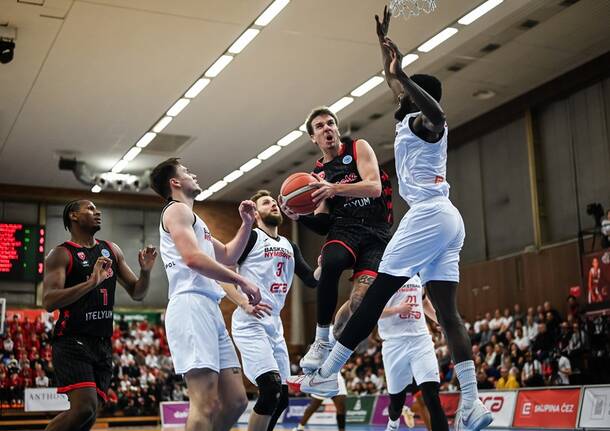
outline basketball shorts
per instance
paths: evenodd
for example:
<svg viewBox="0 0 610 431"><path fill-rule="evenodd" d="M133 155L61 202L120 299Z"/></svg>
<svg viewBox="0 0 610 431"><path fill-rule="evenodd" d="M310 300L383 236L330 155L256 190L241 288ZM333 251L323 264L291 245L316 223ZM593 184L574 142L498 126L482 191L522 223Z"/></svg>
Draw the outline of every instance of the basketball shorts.
<svg viewBox="0 0 610 431"><path fill-rule="evenodd" d="M362 274L377 275L378 268L385 249L391 237L389 226L385 223L369 224L363 219L351 219L338 217L334 219L325 244L323 248L330 244L336 243L344 247L354 257L353 274L352 279Z"/></svg>
<svg viewBox="0 0 610 431"><path fill-rule="evenodd" d="M391 338L383 341L382 346L382 358L385 371L388 391L391 394L397 394L403 390L415 380L416 384L420 385L424 382L440 382L438 363L430 334L423 334L416 336L407 336L399 338Z"/></svg>
<svg viewBox="0 0 610 431"><path fill-rule="evenodd" d="M379 272L397 276L411 277L419 273L423 285L429 281L448 281L459 282L459 254L463 245L465 234L464 226L460 213L446 197L432 199L413 205L405 215L385 250L379 268Z"/></svg>
<svg viewBox="0 0 610 431"><path fill-rule="evenodd" d="M73 390L83 388L94 388L100 398L106 401L108 389L111 381L113 368L112 359L112 347L110 337L96 337L77 335L64 335L53 340L52 347L52 357L56 375L58 393L67 393Z"/></svg>
<svg viewBox="0 0 610 431"><path fill-rule="evenodd" d="M290 373L290 366L288 350L284 337L283 325L280 316L266 316L260 319L254 318L244 313L240 307L232 315L232 336L240 353L245 376L255 385L258 377L270 371L278 371L281 377L282 384L286 384L286 380Z"/></svg>
<svg viewBox="0 0 610 431"><path fill-rule="evenodd" d="M167 307L165 318L166 335L176 374L185 374L192 369L210 369L218 373L221 369L235 368L241 368L235 349L225 325L218 302L204 295L193 293L182 293L171 298Z"/></svg>

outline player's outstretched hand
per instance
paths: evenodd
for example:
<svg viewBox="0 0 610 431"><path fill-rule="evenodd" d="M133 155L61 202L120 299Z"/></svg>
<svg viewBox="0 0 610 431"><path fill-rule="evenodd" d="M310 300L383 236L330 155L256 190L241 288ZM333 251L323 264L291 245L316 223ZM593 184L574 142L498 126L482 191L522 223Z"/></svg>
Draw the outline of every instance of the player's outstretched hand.
<svg viewBox="0 0 610 431"><path fill-rule="evenodd" d="M335 184L330 183L321 178L318 174L312 174L316 179L318 181L309 183L309 186L312 186L318 189L311 194L312 200L315 204L320 204L323 200L333 198L335 195Z"/></svg>
<svg viewBox="0 0 610 431"><path fill-rule="evenodd" d="M106 257L100 256L97 260L95 264L91 274L89 278L93 283L93 287L96 287L104 281L111 276L109 270L111 269L112 261L111 259Z"/></svg>
<svg viewBox="0 0 610 431"><path fill-rule="evenodd" d="M386 36L388 34L391 15L391 12L386 5L383 12L383 18L380 22L379 16L377 14L375 15L376 25L376 29L377 35L379 39L379 42L383 44Z"/></svg>
<svg viewBox="0 0 610 431"><path fill-rule="evenodd" d="M253 225L255 221L256 204L250 200L245 200L240 203L239 210L239 214L245 224Z"/></svg>
<svg viewBox="0 0 610 431"><path fill-rule="evenodd" d="M258 304L261 300L261 296L259 288L254 284L247 279L243 278L239 285L242 291L248 298L250 305L254 305Z"/></svg>
<svg viewBox="0 0 610 431"><path fill-rule="evenodd" d="M272 307L270 305L263 303L259 303L256 305L247 304L241 308L248 314L257 318L262 318L266 315L271 316Z"/></svg>
<svg viewBox="0 0 610 431"><path fill-rule="evenodd" d="M299 215L295 213L285 204L281 195L279 195L277 199L277 201L281 210L289 219L294 220L298 220L299 216Z"/></svg>
<svg viewBox="0 0 610 431"><path fill-rule="evenodd" d="M139 265L143 271L151 271L154 265L156 258L158 254L156 249L153 245L149 245L143 249L139 250L138 257Z"/></svg>
<svg viewBox="0 0 610 431"><path fill-rule="evenodd" d="M403 55L400 51L397 46L389 37L385 37L384 45L390 52L391 61L390 66L390 74L394 77L406 76L405 72L403 71L402 66Z"/></svg>

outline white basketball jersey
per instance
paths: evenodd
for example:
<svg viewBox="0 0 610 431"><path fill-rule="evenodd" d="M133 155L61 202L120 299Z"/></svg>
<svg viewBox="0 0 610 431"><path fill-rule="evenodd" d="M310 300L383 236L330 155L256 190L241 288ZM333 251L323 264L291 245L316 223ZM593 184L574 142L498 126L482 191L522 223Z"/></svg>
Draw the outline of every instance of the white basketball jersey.
<svg viewBox="0 0 610 431"><path fill-rule="evenodd" d="M429 334L427 327L422 303L423 289L419 277L416 275L408 280L390 299L385 307L393 307L405 302L411 304L411 311L406 314L396 314L383 318L378 321L378 330L380 337L384 340L416 335Z"/></svg>
<svg viewBox="0 0 610 431"><path fill-rule="evenodd" d="M410 206L434 197L448 197L450 187L446 180L447 148L447 141L448 129L446 123L443 135L439 142L433 143L426 142L413 133L409 125L409 120L420 113L416 112L408 115L396 125L396 135L394 148L395 152L395 163L400 195Z"/></svg>
<svg viewBox="0 0 610 431"><path fill-rule="evenodd" d="M262 298L261 302L272 306L272 315L279 315L284 305L285 299L290 289L295 269L294 252L290 241L280 235L277 240L269 236L260 229L256 227L257 239L255 244L243 262L239 265L238 272L243 276L259 286Z"/></svg>
<svg viewBox="0 0 610 431"><path fill-rule="evenodd" d="M160 236L160 252L169 283L168 295L170 300L176 295L187 292L202 294L216 301L218 301L225 296L225 292L216 281L206 277L188 267L184 262L180 254L176 248L170 233L165 230L163 226L163 212L159 228ZM211 234L207 226L200 217L193 213L194 217L193 229L196 237L199 249L213 259L215 259L215 254Z"/></svg>

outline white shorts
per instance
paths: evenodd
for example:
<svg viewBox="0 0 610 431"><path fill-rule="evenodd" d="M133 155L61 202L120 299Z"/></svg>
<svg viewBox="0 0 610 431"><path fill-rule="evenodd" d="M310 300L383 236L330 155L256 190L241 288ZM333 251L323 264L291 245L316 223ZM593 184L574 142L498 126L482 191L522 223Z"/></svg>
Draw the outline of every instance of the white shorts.
<svg viewBox="0 0 610 431"><path fill-rule="evenodd" d="M379 272L397 276L411 277L419 273L423 285L429 281L448 281L459 282L459 254L463 245L465 234L463 220L458 210L453 205L449 199L442 197L419 203L410 208L401 221L399 226L387 246L379 267Z"/></svg>
<svg viewBox="0 0 610 431"><path fill-rule="evenodd" d="M272 371L278 371L281 377L282 384L286 384L286 380L290 375L290 366L288 350L284 337L283 326L280 316L269 316L259 319L246 315L239 307L232 315L232 336L241 356L245 376L256 386L256 379L263 374Z"/></svg>
<svg viewBox="0 0 610 431"><path fill-rule="evenodd" d="M399 338L393 338L383 341L382 346L382 356L386 377L388 393L392 394L396 394L404 390L407 385L411 384L414 378L418 385L424 382L440 382L438 363L434 348L433 342L429 333L416 336L407 336Z"/></svg>
<svg viewBox="0 0 610 431"><path fill-rule="evenodd" d="M206 368L218 372L223 369L241 367L233 344L226 328L218 302L203 295L191 293L182 293L171 298L168 304L165 317L166 334L176 374L186 374L189 370Z"/></svg>
<svg viewBox="0 0 610 431"><path fill-rule="evenodd" d="M338 372L338 385L339 391L337 395L338 396L347 396L347 389L345 380L342 374ZM313 394L311 394L311 397L319 400L323 400L327 398Z"/></svg>

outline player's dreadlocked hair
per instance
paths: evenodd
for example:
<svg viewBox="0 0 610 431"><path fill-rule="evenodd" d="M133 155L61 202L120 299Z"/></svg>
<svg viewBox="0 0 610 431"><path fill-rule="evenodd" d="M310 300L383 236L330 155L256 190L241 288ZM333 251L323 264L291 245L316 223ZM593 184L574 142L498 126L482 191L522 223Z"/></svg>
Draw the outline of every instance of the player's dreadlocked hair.
<svg viewBox="0 0 610 431"><path fill-rule="evenodd" d="M63 222L65 230L71 231L71 226L70 213L79 211L82 200L74 200L67 203L64 208L63 213Z"/></svg>

